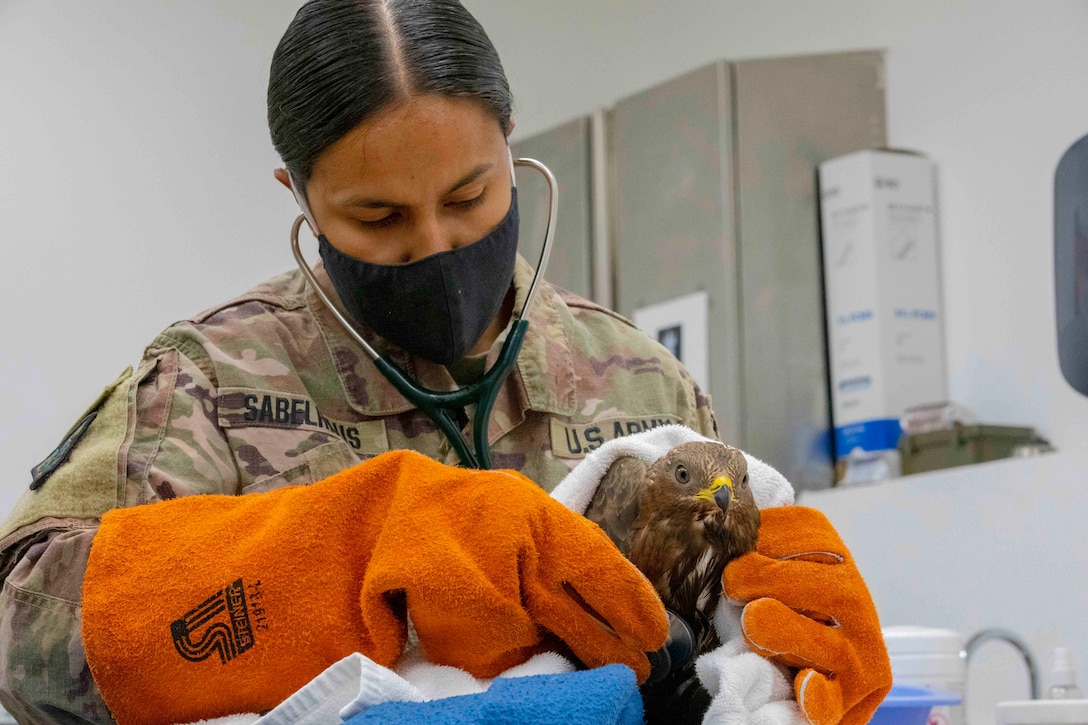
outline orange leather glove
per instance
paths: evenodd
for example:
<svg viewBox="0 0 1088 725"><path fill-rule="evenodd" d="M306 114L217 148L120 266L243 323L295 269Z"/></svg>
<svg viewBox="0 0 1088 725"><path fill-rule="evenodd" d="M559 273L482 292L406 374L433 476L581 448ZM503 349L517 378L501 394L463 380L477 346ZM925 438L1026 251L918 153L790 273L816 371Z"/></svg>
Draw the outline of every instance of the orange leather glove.
<svg viewBox="0 0 1088 725"><path fill-rule="evenodd" d="M315 484L241 496L193 496L106 513L93 543L83 589L83 639L92 675L114 717L121 723L187 722L239 712L259 712L272 708L335 661L357 650L384 665L394 665L406 643L406 615L410 616L428 658L486 678L523 661L558 636L587 666L626 663L644 680L650 669L644 652L656 650L667 637L665 612L653 589L596 525L566 509L525 477L510 471L473 471L446 466L409 451L388 453Z"/></svg>
<svg viewBox="0 0 1088 725"><path fill-rule="evenodd" d="M744 639L755 652L800 671L794 677L794 691L803 716L814 725L866 725L892 686L891 668L874 603L847 548L823 513L800 505L762 510L756 551L734 560L724 569L723 584L726 597L745 604L741 622Z"/></svg>

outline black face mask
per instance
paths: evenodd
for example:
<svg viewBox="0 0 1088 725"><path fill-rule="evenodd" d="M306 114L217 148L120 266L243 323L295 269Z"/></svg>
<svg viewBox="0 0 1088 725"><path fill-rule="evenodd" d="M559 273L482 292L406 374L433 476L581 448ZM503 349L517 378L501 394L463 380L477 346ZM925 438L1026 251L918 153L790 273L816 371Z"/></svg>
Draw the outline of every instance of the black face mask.
<svg viewBox="0 0 1088 725"><path fill-rule="evenodd" d="M511 206L505 217L489 234L474 243L401 265L389 265L369 263L344 254L331 245L324 235L319 236L319 252L334 288L349 314L384 338L415 355L445 365L461 359L481 337L498 312L512 281L516 257L519 221L516 188L511 193Z"/></svg>

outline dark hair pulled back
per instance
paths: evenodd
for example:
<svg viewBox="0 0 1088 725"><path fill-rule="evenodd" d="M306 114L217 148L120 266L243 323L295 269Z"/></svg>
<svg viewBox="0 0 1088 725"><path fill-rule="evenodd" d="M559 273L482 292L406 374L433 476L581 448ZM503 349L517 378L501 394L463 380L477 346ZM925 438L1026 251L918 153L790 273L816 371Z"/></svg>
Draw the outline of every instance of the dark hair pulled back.
<svg viewBox="0 0 1088 725"><path fill-rule="evenodd" d="M456 0L310 0L298 11L276 48L271 65L267 99L269 126L274 147L294 179L305 189L318 156L349 131L390 104L412 96L434 94L478 100L495 117L504 135L510 133L512 101L509 86L496 50L475 18Z"/></svg>

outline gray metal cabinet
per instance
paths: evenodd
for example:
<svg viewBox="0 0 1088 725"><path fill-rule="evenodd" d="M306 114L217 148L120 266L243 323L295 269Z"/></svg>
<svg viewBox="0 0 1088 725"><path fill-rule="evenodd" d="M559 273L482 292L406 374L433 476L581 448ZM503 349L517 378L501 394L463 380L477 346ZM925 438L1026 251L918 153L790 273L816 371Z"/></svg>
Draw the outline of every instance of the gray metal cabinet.
<svg viewBox="0 0 1088 725"><path fill-rule="evenodd" d="M709 308L709 387L723 440L740 446L780 469L797 488L824 488L833 482L816 172L819 162L859 149L886 146L883 57L879 51L715 63L620 101L607 113L607 209L593 208L593 161L592 126L586 118L517 144L521 155L537 155L558 174L562 189L558 244L569 245L550 280L591 296L594 256L594 212L607 215L613 306L623 315L697 291L707 292ZM521 229L526 232L533 212L527 212Z"/></svg>
<svg viewBox="0 0 1088 725"><path fill-rule="evenodd" d="M732 80L729 65L720 61L619 102L611 111L609 129L610 188L613 211L613 251L616 310L630 317L637 309L671 300L694 291L705 291L709 297L709 385L723 441L743 443L739 385L742 357L739 309L739 265L733 205Z"/></svg>

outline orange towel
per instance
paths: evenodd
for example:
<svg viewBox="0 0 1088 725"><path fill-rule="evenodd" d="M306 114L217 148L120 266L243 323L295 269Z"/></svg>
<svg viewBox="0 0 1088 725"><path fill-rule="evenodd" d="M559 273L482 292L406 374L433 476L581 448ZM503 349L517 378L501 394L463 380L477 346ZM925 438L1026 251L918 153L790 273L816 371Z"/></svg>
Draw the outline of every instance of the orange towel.
<svg viewBox="0 0 1088 725"><path fill-rule="evenodd" d="M726 596L738 602L747 602L742 615L743 636L754 651L798 670L793 687L803 714L812 725L865 725L890 689L893 678L874 603L845 545L825 516L812 508L790 506L763 510L756 550L728 564L722 579Z"/></svg>
<svg viewBox="0 0 1088 725"><path fill-rule="evenodd" d="M556 635L589 667L615 662L631 665L643 681L650 670L644 653L661 647L668 630L663 608L647 580L627 562L598 527L565 508L520 474L508 471L473 471L445 466L412 452L397 450L312 485L243 496L194 496L106 513L92 547L83 592L83 637L92 675L119 723L178 722L270 709L337 660L356 650L387 666L394 664L405 646L407 611L430 661L460 667L479 677L490 677L524 660Z"/></svg>

